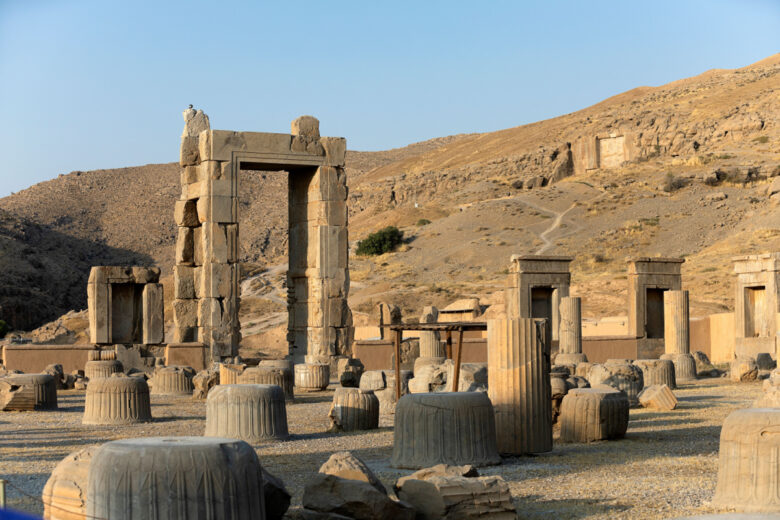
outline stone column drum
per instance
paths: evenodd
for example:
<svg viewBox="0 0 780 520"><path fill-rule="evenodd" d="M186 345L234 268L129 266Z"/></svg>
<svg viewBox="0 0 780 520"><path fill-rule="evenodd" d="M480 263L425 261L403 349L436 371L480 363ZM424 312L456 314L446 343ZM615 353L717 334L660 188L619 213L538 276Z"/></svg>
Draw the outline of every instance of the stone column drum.
<svg viewBox="0 0 780 520"><path fill-rule="evenodd" d="M544 321L528 318L488 320L488 393L495 409L498 447L499 452L509 454L543 453L552 450L552 410L549 360L544 339Z"/></svg>
<svg viewBox="0 0 780 520"><path fill-rule="evenodd" d="M330 368L328 364L316 364L304 363L302 364L296 364L294 368L295 372L295 387L304 392L310 392L325 390L329 384Z"/></svg>
<svg viewBox="0 0 780 520"><path fill-rule="evenodd" d="M192 394L194 388L192 379L195 374L194 370L190 367L171 366L159 368L154 372L154 376L151 381L152 385L152 393L156 395L187 395Z"/></svg>
<svg viewBox="0 0 780 520"><path fill-rule="evenodd" d="M580 388L571 390L563 397L559 422L561 426L561 434L560 438L562 442L588 442L623 437L627 429L629 418L629 402L625 394L619 391L601 387L603 388Z"/></svg>
<svg viewBox="0 0 780 520"><path fill-rule="evenodd" d="M582 362L586 362L587 358L582 352L582 330L581 307L581 298L577 297L567 297L561 297L560 304L559 350L554 362L559 365L571 364L575 365Z"/></svg>
<svg viewBox="0 0 780 520"><path fill-rule="evenodd" d="M285 397L281 387L274 385L248 384L218 385L208 394L205 436L210 437L236 438L252 443L276 440L286 440L289 436L286 414Z"/></svg>
<svg viewBox="0 0 780 520"><path fill-rule="evenodd" d="M444 358L446 354L443 346L441 342L439 333L434 331L421 331L419 341L420 345L419 350L421 358ZM420 319L420 323L436 323L438 319L438 309L432 306L424 307L424 309Z"/></svg>
<svg viewBox="0 0 780 520"><path fill-rule="evenodd" d="M697 379L696 363L692 355L688 353L668 353L661 356L661 360L669 360L673 362L675 369L675 381L680 382L689 381Z"/></svg>
<svg viewBox="0 0 780 520"><path fill-rule="evenodd" d="M243 364L232 364L220 363L219 366L220 380L220 384L237 384L237 378L247 367Z"/></svg>
<svg viewBox="0 0 780 520"><path fill-rule="evenodd" d="M145 520L151 518L181 520L206 517L216 520L235 520L266 519L263 489L263 471L254 449L247 443L233 439L194 437L152 437L113 441L102 445L94 454L90 465L87 498L87 518L104 518L114 520Z"/></svg>
<svg viewBox="0 0 780 520"><path fill-rule="evenodd" d="M236 384L256 384L275 385L279 386L283 389L286 401L294 401L294 389L293 375L291 370L269 366L248 367L242 374L236 378Z"/></svg>
<svg viewBox="0 0 780 520"><path fill-rule="evenodd" d="M332 431L350 431L374 429L378 428L380 403L373 391L356 388L337 388L335 392L329 415Z"/></svg>
<svg viewBox="0 0 780 520"><path fill-rule="evenodd" d="M44 487L42 494L42 501L44 505L43 519L48 520L84 520L86 513L86 499L89 467L93 453L100 447L97 446L89 446L71 453L59 462L52 472Z"/></svg>
<svg viewBox="0 0 780 520"><path fill-rule="evenodd" d="M497 449L495 415L489 398L482 392L407 394L397 402L395 413L394 444L391 465L396 468L417 469L428 467L438 464L486 466L501 463Z"/></svg>
<svg viewBox="0 0 780 520"><path fill-rule="evenodd" d="M84 415L81 424L92 425L126 424L152 421L149 388L147 384L142 378L128 377L122 374L106 378L98 378L90 381L87 387Z"/></svg>
<svg viewBox="0 0 780 520"><path fill-rule="evenodd" d="M99 360L87 361L84 369L85 377L89 380L97 378L102 378L109 377L115 373L123 372L123 367L120 361L113 359L115 360Z"/></svg>
<svg viewBox="0 0 780 520"><path fill-rule="evenodd" d="M733 508L740 512L780 512L780 479L778 473L780 466L780 408L761 408L759 409L742 409L731 413L725 420L720 437L719 466L717 485L712 503L714 507Z"/></svg>
<svg viewBox="0 0 780 520"><path fill-rule="evenodd" d="M589 371L588 380L592 386L605 385L624 392L628 398L630 405L634 407L639 406L638 396L644 387L644 380L642 370L633 364L618 362L621 360L615 360L615 362L608 362L604 364L594 364Z"/></svg>
<svg viewBox="0 0 780 520"><path fill-rule="evenodd" d="M682 290L670 290L664 292L664 335L665 353L690 354L689 309L689 298L688 291Z"/></svg>
<svg viewBox="0 0 780 520"><path fill-rule="evenodd" d="M643 387L666 384L671 389L676 388L675 366L671 360L665 359L648 359L646 360L637 360L633 363L642 371L643 377Z"/></svg>

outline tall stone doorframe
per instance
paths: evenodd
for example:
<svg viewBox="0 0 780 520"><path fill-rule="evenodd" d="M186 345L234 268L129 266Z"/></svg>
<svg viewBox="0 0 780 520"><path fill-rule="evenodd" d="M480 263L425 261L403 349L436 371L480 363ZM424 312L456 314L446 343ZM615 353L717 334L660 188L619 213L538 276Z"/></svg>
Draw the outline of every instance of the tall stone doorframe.
<svg viewBox="0 0 780 520"><path fill-rule="evenodd" d="M732 258L736 275L735 312L735 354L740 355L747 355L755 357L758 353L766 352L776 357L778 327L777 322L780 303L778 296L780 289L780 253L757 254Z"/></svg>
<svg viewBox="0 0 780 520"><path fill-rule="evenodd" d="M638 355L645 359L657 358L664 353L664 332L665 328L664 315L664 292L670 290L681 291L681 266L685 259L673 258L655 258L642 257L628 259L628 335L642 340L638 346Z"/></svg>
<svg viewBox="0 0 780 520"><path fill-rule="evenodd" d="M328 363L333 355L348 355L351 345L351 313L347 304L349 285L345 159L346 143L345 138L319 137L319 120L305 115L292 122L290 134L211 130L208 117L201 111L189 109L184 112L185 125L181 140L182 196L176 203L175 216L179 228L176 248L174 317L176 342L199 342L208 347L213 360L237 355L240 341L239 308L238 175L241 170L288 172L289 244L289 268L287 278L289 320L287 340L295 360Z"/></svg>
<svg viewBox="0 0 780 520"><path fill-rule="evenodd" d="M508 282L506 307L508 319L523 318L540 318L547 319L550 325L551 341L557 343L559 339L560 311L560 299L569 295L571 277L570 270L570 264L573 258L561 256L512 255Z"/></svg>
<svg viewBox="0 0 780 520"><path fill-rule="evenodd" d="M87 287L89 328L90 341L95 344L134 344L157 345L164 343L164 312L163 287L159 283L160 270L156 268L105 266L96 266L91 269Z"/></svg>

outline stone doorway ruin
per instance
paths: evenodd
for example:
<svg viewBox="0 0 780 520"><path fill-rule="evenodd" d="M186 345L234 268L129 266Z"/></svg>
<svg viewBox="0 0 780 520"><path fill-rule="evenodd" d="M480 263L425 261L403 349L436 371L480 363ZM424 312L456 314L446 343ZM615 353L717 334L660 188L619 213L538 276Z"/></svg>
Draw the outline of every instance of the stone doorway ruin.
<svg viewBox="0 0 780 520"><path fill-rule="evenodd" d="M281 171L288 173L289 268L287 277L288 305L288 345L295 360L316 363L329 363L332 356L349 354L351 346L351 313L347 304L349 286L345 159L346 143L344 138L320 137L318 120L310 116L303 116L293 121L291 134L284 134L211 130L208 118L203 112L189 109L184 112L185 126L182 136L180 163L184 168L182 175L182 196L176 204L175 216L179 230L176 249L174 317L176 342L199 342L207 347L213 360L237 356L240 339L239 309L238 174L240 170Z"/></svg>
<svg viewBox="0 0 780 520"><path fill-rule="evenodd" d="M668 289L658 288L646 288L646 311L645 336L650 339L664 338L664 292Z"/></svg>
<svg viewBox="0 0 780 520"><path fill-rule="evenodd" d="M770 254L750 255L733 258L737 275L735 299L735 320L736 336L735 351L737 355L747 355L755 357L759 353L766 352L775 357L776 353L778 312L780 308L780 299L777 295L780 291L780 253L768 253Z"/></svg>

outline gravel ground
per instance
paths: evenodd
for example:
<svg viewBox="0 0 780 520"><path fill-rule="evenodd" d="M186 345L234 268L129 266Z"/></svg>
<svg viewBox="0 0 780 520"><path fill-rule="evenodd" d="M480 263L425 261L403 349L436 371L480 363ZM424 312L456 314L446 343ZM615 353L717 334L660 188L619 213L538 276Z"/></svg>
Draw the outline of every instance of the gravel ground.
<svg viewBox="0 0 780 520"><path fill-rule="evenodd" d="M716 511L708 507L716 484L719 431L724 419L732 410L747 407L762 391L759 383L734 384L722 379L707 379L675 390L680 402L678 410L663 412L640 409L632 410L626 439L588 444L556 444L552 453L537 456L505 459L503 465L483 469L481 474L502 475L510 484L521 518L596 519L668 518ZM205 404L185 397L152 396L154 423L117 427L81 426L85 393L67 390L59 393L59 410L48 412L0 412L0 477L9 481L8 506L33 513L42 513L41 492L50 473L59 460L81 446L130 437L177 435L202 435L205 425ZM392 416L382 416L379 430L368 433L327 434L327 417L332 391L304 395L288 406L290 441L256 446L263 467L282 478L293 495L293 505L300 504L304 483L334 451L350 450L366 461L389 488L398 477L409 473L388 467L392 448Z"/></svg>

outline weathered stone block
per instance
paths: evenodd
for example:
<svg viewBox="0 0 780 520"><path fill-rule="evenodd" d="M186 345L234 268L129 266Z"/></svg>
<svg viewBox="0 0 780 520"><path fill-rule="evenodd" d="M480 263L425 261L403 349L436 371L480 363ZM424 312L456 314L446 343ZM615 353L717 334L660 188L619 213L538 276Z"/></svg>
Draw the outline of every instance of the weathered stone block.
<svg viewBox="0 0 780 520"><path fill-rule="evenodd" d="M89 381L96 379L109 377L116 373L123 372L123 367L120 361L115 359L113 360L103 360L87 361L84 368L84 375Z"/></svg>
<svg viewBox="0 0 780 520"><path fill-rule="evenodd" d="M174 323L177 327L198 327L198 300L188 299L177 299L173 301Z"/></svg>
<svg viewBox="0 0 780 520"><path fill-rule="evenodd" d="M421 518L430 519L471 519L514 520L518 518L508 484L499 476L472 477L436 475L423 479L406 478L400 486L397 493L400 500L408 503L416 509Z"/></svg>
<svg viewBox="0 0 780 520"><path fill-rule="evenodd" d="M93 454L99 446L88 446L71 453L59 462L52 472L43 490L42 499L44 506L44 520L80 520L86 518L86 505L89 465Z"/></svg>
<svg viewBox="0 0 780 520"><path fill-rule="evenodd" d="M658 384L647 387L640 392L638 398L641 405L646 408L652 408L662 410L672 410L676 408L678 401L667 384Z"/></svg>
<svg viewBox="0 0 780 520"><path fill-rule="evenodd" d="M666 385L671 389L676 388L676 381L674 364L671 360L665 359L649 359L647 360L636 360L633 364L642 370L643 378L643 383L645 387L656 385Z"/></svg>
<svg viewBox="0 0 780 520"><path fill-rule="evenodd" d="M330 516L307 516L313 518L340 520L344 518L356 520L414 520L416 516L415 511L412 507L402 502L394 501L369 483L351 479L345 479L332 475L319 473L307 482L303 493L302 504L305 510L314 511Z"/></svg>
<svg viewBox="0 0 780 520"><path fill-rule="evenodd" d="M152 390L151 394L160 395L186 395L191 394L194 388L192 380L196 372L190 367L168 366L156 369L151 380Z"/></svg>
<svg viewBox="0 0 780 520"><path fill-rule="evenodd" d="M198 300L198 323L200 327L208 328L209 327L216 327L220 325L222 318L222 308L219 300L215 298L202 298Z"/></svg>
<svg viewBox="0 0 780 520"><path fill-rule="evenodd" d="M291 134L303 136L315 139L320 139L319 126L319 120L313 116L303 115L292 121L291 126Z"/></svg>
<svg viewBox="0 0 780 520"><path fill-rule="evenodd" d="M777 513L780 509L780 479L778 479L778 467L780 467L780 408L764 408L762 409L743 409L733 412L727 417L721 430L718 479L712 505L719 508L731 508L745 512L770 512Z"/></svg>
<svg viewBox="0 0 780 520"><path fill-rule="evenodd" d="M57 393L57 382L54 377L48 374L18 374L0 378L0 410L8 411L15 410L21 411L26 410L50 410L58 408Z"/></svg>
<svg viewBox="0 0 780 520"><path fill-rule="evenodd" d="M143 336L142 340L144 344L160 344L164 342L165 323L164 318L164 301L163 288L162 284L156 283L146 283L144 287L142 295L142 313L143 321L142 326Z"/></svg>
<svg viewBox="0 0 780 520"><path fill-rule="evenodd" d="M208 197L202 197L197 200L197 210L199 221L202 223L210 222L211 223L232 223L236 222L236 216L234 212L235 198L230 196L212 196Z"/></svg>
<svg viewBox="0 0 780 520"><path fill-rule="evenodd" d="M193 238L193 229L186 227L179 227L176 244L176 264L192 264L194 259Z"/></svg>
<svg viewBox="0 0 780 520"><path fill-rule="evenodd" d="M644 387L644 381L642 371L636 366L632 364L616 362L610 363L602 364L594 364L591 368L587 379L592 386L601 385L606 385L624 392L628 398L631 406L639 406L638 395Z"/></svg>
<svg viewBox="0 0 780 520"><path fill-rule="evenodd" d="M180 200L175 202L174 217L176 224L181 227L195 227L200 225L197 212L196 203L194 200Z"/></svg>
<svg viewBox="0 0 780 520"><path fill-rule="evenodd" d="M661 356L661 360L670 360L673 362L675 369L675 383L694 380L697 379L696 363L693 357L690 353L668 353Z"/></svg>
<svg viewBox="0 0 780 520"><path fill-rule="evenodd" d="M196 297L195 284L195 268L191 266L177 265L174 268L174 298L179 299L193 299Z"/></svg>
<svg viewBox="0 0 780 520"><path fill-rule="evenodd" d="M319 391L324 390L328 386L330 378L330 366L327 364L316 364L304 363L302 364L296 364L294 368L295 386L299 390L304 392Z"/></svg>
<svg viewBox="0 0 780 520"><path fill-rule="evenodd" d="M376 476L365 464L361 459L349 452L336 452L321 466L318 472L328 475L332 475L343 479L354 480L365 482L371 485L381 492L386 494L387 492L381 481Z"/></svg>
<svg viewBox="0 0 780 520"><path fill-rule="evenodd" d="M251 384L276 385L282 388L284 392L286 400L292 402L294 399L294 382L293 371L289 368L284 368L269 366L258 366L247 368L235 378L235 383L240 384Z"/></svg>
<svg viewBox="0 0 780 520"><path fill-rule="evenodd" d="M337 137L321 137L320 142L325 152L325 165L332 166L343 167L345 163L346 147L346 139Z"/></svg>
<svg viewBox="0 0 780 520"><path fill-rule="evenodd" d="M187 136L182 136L181 140L180 155L180 165L183 166L196 165L199 161L199 143L197 137Z"/></svg>

